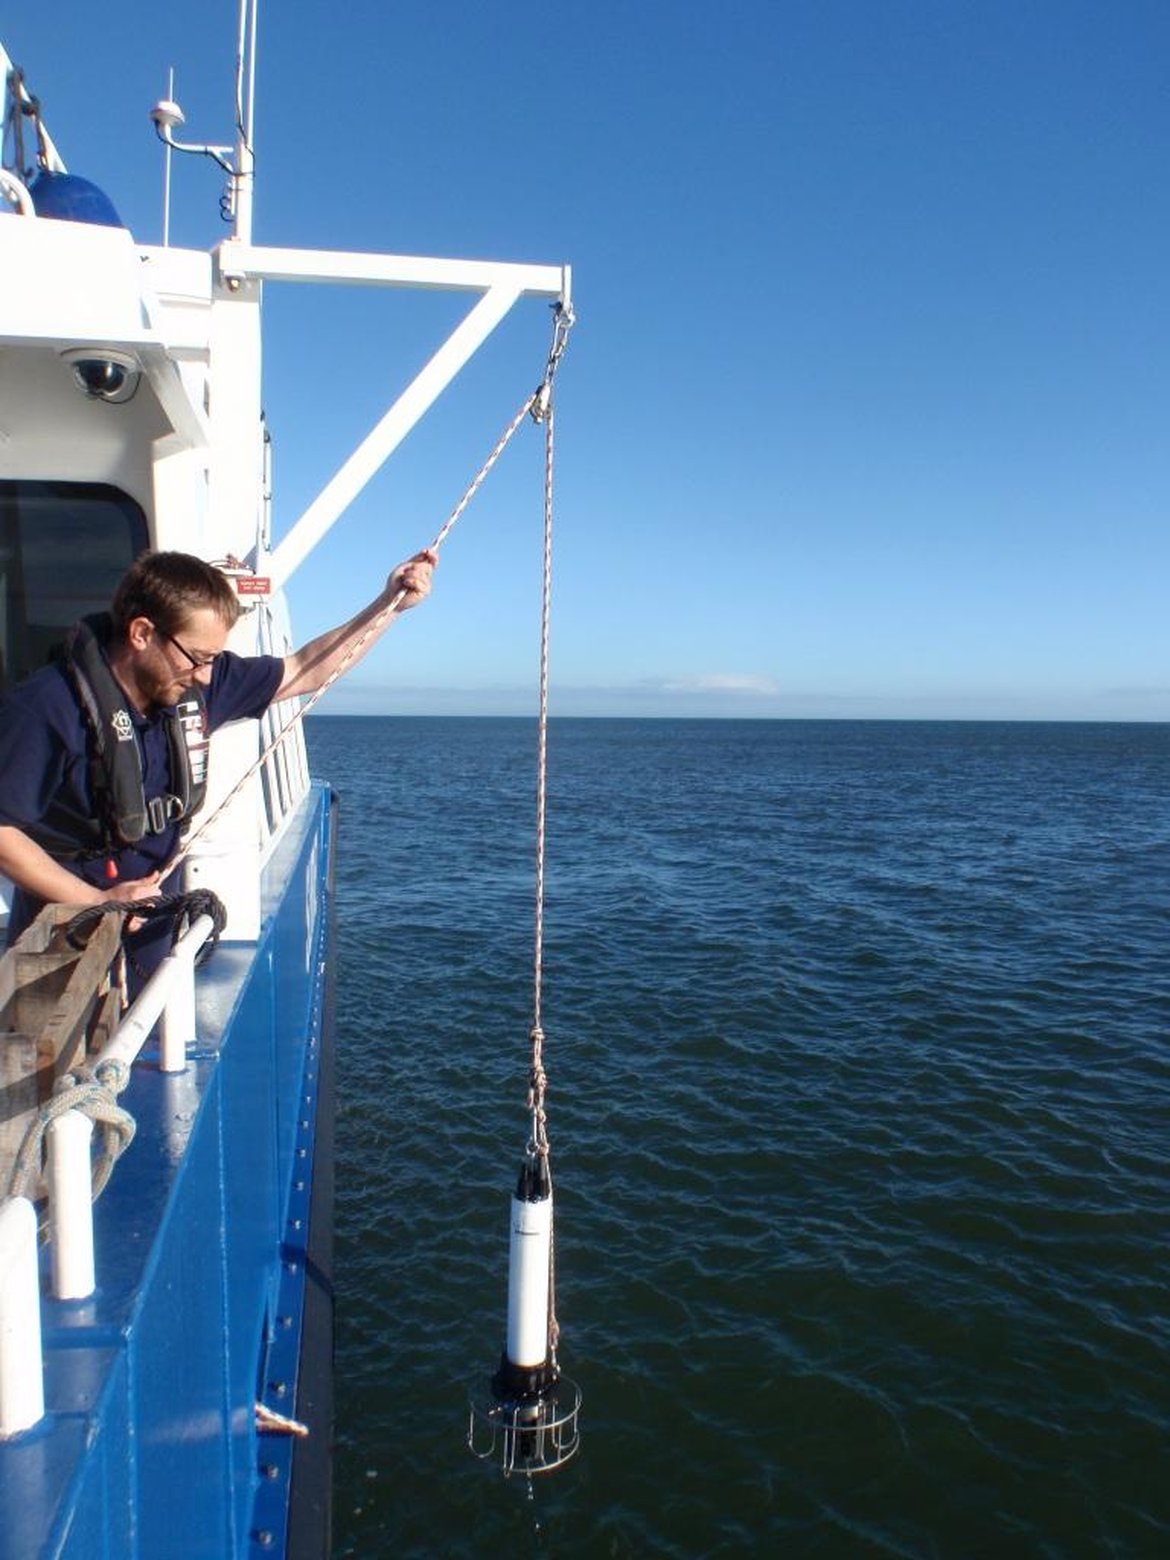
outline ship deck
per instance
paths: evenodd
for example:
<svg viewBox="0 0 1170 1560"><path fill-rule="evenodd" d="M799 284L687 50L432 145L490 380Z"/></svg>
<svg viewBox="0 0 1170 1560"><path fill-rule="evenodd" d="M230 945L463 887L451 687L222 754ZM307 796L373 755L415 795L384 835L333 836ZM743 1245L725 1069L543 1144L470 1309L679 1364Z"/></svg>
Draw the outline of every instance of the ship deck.
<svg viewBox="0 0 1170 1560"><path fill-rule="evenodd" d="M165 1076L147 1050L120 1100L134 1115L138 1132L94 1210L98 1291L83 1303L42 1300L46 1417L36 1429L0 1447L0 1556L81 1560L172 1560L285 1552L294 1479L298 1484L297 1554L327 1553L329 1403L328 1372L307 1367L312 1392L300 1392L303 1341L330 1350L329 1199L315 1189L314 1167L331 1130L330 889L333 812L328 789L313 786L264 871L261 936L256 944L222 943L197 981L197 1042L184 1073ZM311 1421L293 1473L293 1440L255 1430L255 1403Z"/></svg>

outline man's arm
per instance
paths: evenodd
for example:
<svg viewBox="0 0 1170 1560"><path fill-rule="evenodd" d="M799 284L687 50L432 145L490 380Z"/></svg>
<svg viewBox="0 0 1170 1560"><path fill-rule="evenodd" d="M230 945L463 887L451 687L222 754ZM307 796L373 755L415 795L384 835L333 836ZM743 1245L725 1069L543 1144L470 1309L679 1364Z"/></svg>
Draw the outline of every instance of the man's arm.
<svg viewBox="0 0 1170 1560"><path fill-rule="evenodd" d="M46 902L73 905L94 905L109 901L125 901L149 898L158 893L158 872L144 879L118 883L108 890L99 889L71 873L52 858L32 839L13 825L0 826L0 872L22 890Z"/></svg>
<svg viewBox="0 0 1170 1560"><path fill-rule="evenodd" d="M437 563L437 555L430 549L426 549L392 571L382 592L370 604L344 625L326 632L284 658L284 676L274 698L279 699L312 693L325 684L336 670L346 663L346 671L365 655L397 615L419 603L429 594L433 569ZM386 612L390 604L401 593L402 597L391 614ZM371 632L370 627L383 612L386 619ZM368 637L358 650L353 648L367 631Z"/></svg>

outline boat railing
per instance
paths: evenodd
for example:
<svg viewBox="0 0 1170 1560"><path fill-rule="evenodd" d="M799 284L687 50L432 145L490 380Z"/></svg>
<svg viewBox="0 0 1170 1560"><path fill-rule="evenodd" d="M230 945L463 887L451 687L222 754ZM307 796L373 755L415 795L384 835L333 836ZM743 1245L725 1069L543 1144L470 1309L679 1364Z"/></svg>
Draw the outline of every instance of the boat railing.
<svg viewBox="0 0 1170 1560"><path fill-rule="evenodd" d="M0 1089L7 1135L0 1138L0 1233L0 1441L34 1428L44 1415L38 1247L40 1228L48 1242L53 1299L79 1301L92 1297L96 1287L92 1200L104 1184L120 1149L133 1135L133 1122L116 1102L138 1057L157 1025L159 1071L174 1074L186 1070L188 1048L196 1039L195 968L197 956L215 930L213 916L200 913L178 940L108 1037L111 971L119 943L108 935L114 919L104 917L92 939L100 942L97 959L87 959L88 948L70 961L65 943L68 912L50 905L0 962L0 976L8 993L0 1039ZM92 1142L95 1120L106 1130L107 1144L95 1160ZM44 986L60 988L63 974L66 982L56 1001L46 1008ZM86 1033L99 1033L100 1045L86 1057ZM30 1011L40 1028L28 1034Z"/></svg>
<svg viewBox="0 0 1170 1560"><path fill-rule="evenodd" d="M25 113L33 104L34 100L23 83L5 49L0 44L0 129L7 133L10 116L14 113ZM39 138L47 168L55 172L65 172L65 164L38 114ZM19 179L23 179L26 169L9 167L6 161L5 168Z"/></svg>

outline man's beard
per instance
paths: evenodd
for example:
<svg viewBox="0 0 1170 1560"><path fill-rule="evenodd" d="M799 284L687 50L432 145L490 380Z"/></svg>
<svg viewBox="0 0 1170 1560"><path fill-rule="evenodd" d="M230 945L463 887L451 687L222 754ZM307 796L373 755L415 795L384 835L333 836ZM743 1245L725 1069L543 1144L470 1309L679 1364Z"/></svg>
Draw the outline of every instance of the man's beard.
<svg viewBox="0 0 1170 1560"><path fill-rule="evenodd" d="M151 671L139 682L148 709L159 709L172 706L182 698L187 690L187 685L175 677L173 673L162 675Z"/></svg>

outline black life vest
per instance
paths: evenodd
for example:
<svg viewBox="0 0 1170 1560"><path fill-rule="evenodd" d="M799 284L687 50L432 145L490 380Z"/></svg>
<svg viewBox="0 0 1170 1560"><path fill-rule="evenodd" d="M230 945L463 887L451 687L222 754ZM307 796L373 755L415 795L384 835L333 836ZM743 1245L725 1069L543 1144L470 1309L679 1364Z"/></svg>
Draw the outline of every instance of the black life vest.
<svg viewBox="0 0 1170 1560"><path fill-rule="evenodd" d="M63 665L89 728L91 748L90 779L99 817L89 821L90 839L75 839L72 854L132 845L190 817L202 805L206 794L209 739L205 701L198 685L173 707L161 713L169 749L172 795L145 797L143 758L127 698L110 667L103 646L109 642L112 624L108 614L97 614L79 621L67 638ZM65 854L55 842L45 846L53 856Z"/></svg>

